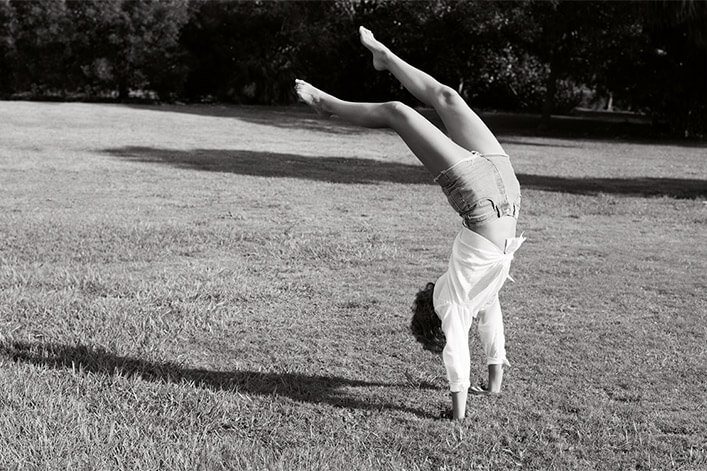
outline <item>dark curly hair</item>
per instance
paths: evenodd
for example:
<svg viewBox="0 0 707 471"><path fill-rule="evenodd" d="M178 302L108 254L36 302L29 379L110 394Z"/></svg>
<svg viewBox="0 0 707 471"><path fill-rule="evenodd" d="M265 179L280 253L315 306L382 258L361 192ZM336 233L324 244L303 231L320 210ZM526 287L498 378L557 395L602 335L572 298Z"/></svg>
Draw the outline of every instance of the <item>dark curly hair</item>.
<svg viewBox="0 0 707 471"><path fill-rule="evenodd" d="M416 294L412 309L413 314L410 326L411 331L417 341L421 343L424 349L437 353L442 351L446 342L444 334L441 328L441 322L434 309L433 301L434 283L428 283L425 287Z"/></svg>

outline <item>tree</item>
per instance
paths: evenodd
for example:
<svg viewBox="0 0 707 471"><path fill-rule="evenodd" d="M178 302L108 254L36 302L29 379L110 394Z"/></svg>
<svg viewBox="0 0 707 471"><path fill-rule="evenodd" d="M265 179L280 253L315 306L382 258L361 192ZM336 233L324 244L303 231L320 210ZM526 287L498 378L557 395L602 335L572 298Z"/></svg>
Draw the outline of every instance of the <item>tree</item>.
<svg viewBox="0 0 707 471"><path fill-rule="evenodd" d="M67 16L66 5L63 0L40 0L28 1L14 0L9 3L15 12L16 21L13 33L15 49L13 75L15 88L21 90L34 90L35 94L60 94L68 84L65 76L67 60L71 53L67 32L71 30L72 26Z"/></svg>
<svg viewBox="0 0 707 471"><path fill-rule="evenodd" d="M182 28L188 19L188 6L186 0L164 0L160 1L138 0L114 0L104 5L104 17L111 20L109 28L103 31L108 35L100 37L100 41L107 41L107 51L108 59L112 66L120 100L128 99L130 89L155 91L163 99L179 92L186 75L182 53L179 49L179 36Z"/></svg>
<svg viewBox="0 0 707 471"><path fill-rule="evenodd" d="M189 55L189 73L185 85L187 94L192 100L211 95L221 101L236 101L269 102L268 98L261 96L263 87L267 87L265 81L272 79L269 73L272 69L282 65L281 60L273 56L273 43L277 42L277 38L281 28L282 19L267 13L268 5L257 3L248 4L227 2L195 2L193 15L185 27L181 39L181 43Z"/></svg>
<svg viewBox="0 0 707 471"><path fill-rule="evenodd" d="M12 79L14 47L14 31L16 27L16 21L14 9L8 0L0 0L0 94L12 91Z"/></svg>
<svg viewBox="0 0 707 471"><path fill-rule="evenodd" d="M653 2L644 6L642 13L645 19L644 47L638 69L642 76L641 87L635 91L631 99L650 110L656 122L662 124L670 133L686 135L707 135L707 3L700 1L684 1L678 2Z"/></svg>
<svg viewBox="0 0 707 471"><path fill-rule="evenodd" d="M122 2L118 1L94 0L67 0L67 6L74 28L71 43L72 54L70 65L73 77L81 77L75 83L75 90L83 90L90 96L100 96L104 95L113 96L118 88L118 75L117 71L120 41L116 36L116 32L120 24L126 21L122 11ZM124 87L122 98L127 98L127 80Z"/></svg>
<svg viewBox="0 0 707 471"><path fill-rule="evenodd" d="M620 54L620 45L629 44L635 37L636 18L633 4L621 2L573 2L554 0L546 2L533 2L525 4L525 10L516 18L526 24L518 29L520 42L532 56L536 57L544 68L545 88L542 109L542 125L548 126L551 113L557 110L558 101L564 101L563 112L579 103L579 86L597 87L606 76L606 71L614 58L612 54Z"/></svg>

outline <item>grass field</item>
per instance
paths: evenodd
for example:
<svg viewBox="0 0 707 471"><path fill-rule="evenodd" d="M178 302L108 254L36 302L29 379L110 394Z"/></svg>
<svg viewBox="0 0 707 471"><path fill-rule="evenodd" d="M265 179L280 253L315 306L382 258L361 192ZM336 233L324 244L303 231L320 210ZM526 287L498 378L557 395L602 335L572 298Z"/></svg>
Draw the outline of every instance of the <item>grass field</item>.
<svg viewBox="0 0 707 471"><path fill-rule="evenodd" d="M143 106L0 102L0 469L450 469L707 470L707 240L707 151L701 146L592 138L535 137L517 130L504 130L504 116L488 115L512 159L523 188L524 205L519 227L529 239L518 253L502 295L510 367L500 398L470 398L466 422L459 424L441 418L450 405L441 358L420 348L408 331L414 293L443 272L459 220L429 176L394 134L317 120L307 110L204 106ZM483 379L484 367L477 340L472 338L473 382Z"/></svg>

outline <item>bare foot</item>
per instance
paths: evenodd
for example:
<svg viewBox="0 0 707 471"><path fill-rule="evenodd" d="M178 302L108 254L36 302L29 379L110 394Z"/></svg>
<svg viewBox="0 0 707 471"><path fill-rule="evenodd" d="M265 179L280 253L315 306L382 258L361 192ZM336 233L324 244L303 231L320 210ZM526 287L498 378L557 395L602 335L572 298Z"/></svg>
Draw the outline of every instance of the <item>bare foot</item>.
<svg viewBox="0 0 707 471"><path fill-rule="evenodd" d="M325 98L326 94L310 84L300 79L295 79L295 90L300 100L314 109L319 116L330 116L323 108L323 99Z"/></svg>
<svg viewBox="0 0 707 471"><path fill-rule="evenodd" d="M370 50L373 55L373 65L375 69L381 71L387 69L387 61L390 50L385 46L374 38L374 36L372 32L360 25L359 30L361 43L368 49Z"/></svg>

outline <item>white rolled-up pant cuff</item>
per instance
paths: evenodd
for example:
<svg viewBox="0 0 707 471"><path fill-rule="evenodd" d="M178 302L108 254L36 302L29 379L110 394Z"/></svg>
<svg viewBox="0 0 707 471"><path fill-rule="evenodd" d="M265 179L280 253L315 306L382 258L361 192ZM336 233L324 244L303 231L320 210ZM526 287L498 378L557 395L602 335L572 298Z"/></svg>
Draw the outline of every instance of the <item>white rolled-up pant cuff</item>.
<svg viewBox="0 0 707 471"><path fill-rule="evenodd" d="M487 365L497 365L501 364L505 366L510 367L511 365L507 359L505 358L487 358Z"/></svg>
<svg viewBox="0 0 707 471"><path fill-rule="evenodd" d="M459 392L466 391L468 390L470 386L470 382L468 381L466 382L459 382L451 383L450 381L450 391L454 393Z"/></svg>

